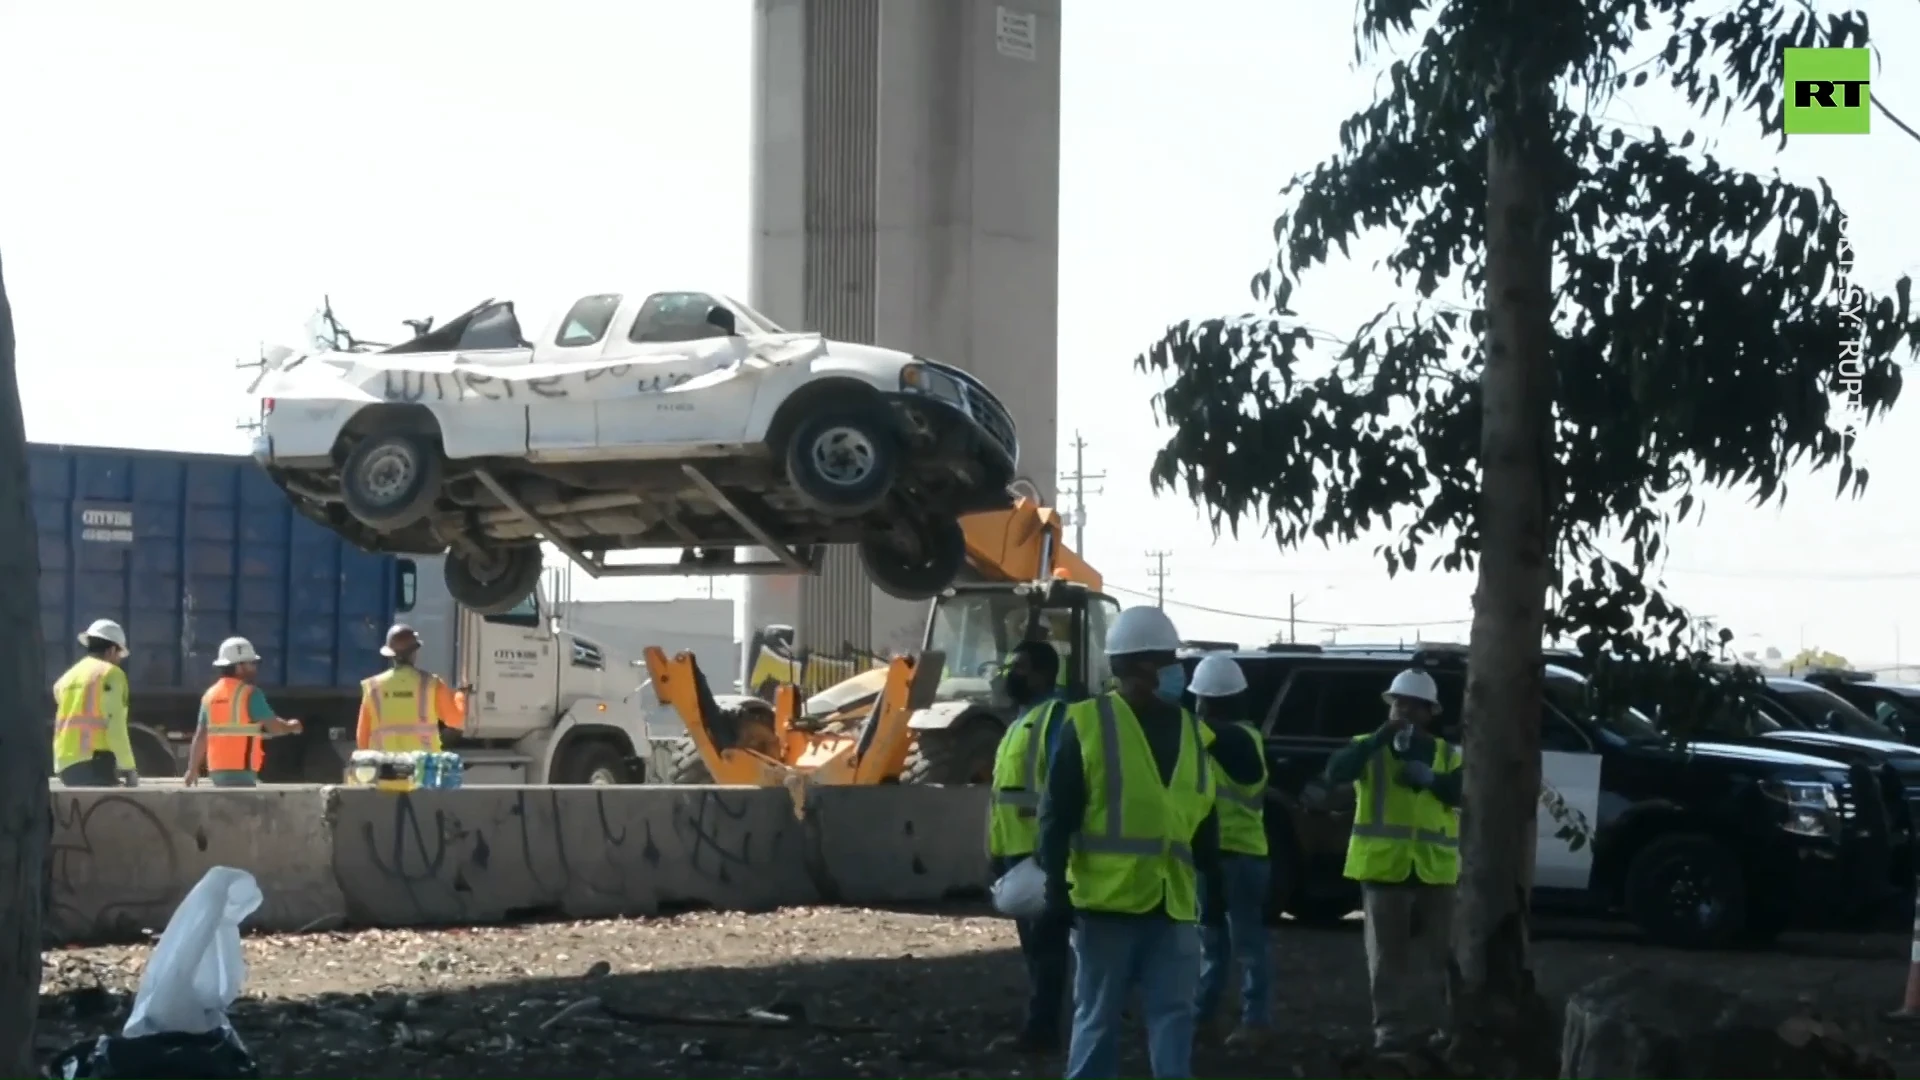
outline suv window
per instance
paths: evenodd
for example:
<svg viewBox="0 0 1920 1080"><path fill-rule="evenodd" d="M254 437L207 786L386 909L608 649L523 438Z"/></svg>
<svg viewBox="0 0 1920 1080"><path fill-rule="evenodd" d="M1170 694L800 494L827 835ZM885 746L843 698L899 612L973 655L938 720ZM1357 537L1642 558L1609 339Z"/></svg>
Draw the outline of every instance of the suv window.
<svg viewBox="0 0 1920 1080"><path fill-rule="evenodd" d="M1391 682L1392 671L1357 667L1344 669L1301 668L1294 671L1270 726L1271 733L1295 736L1314 736L1344 740L1373 731L1384 721L1384 707L1380 696Z"/></svg>
<svg viewBox="0 0 1920 1080"><path fill-rule="evenodd" d="M568 348L588 346L599 343L608 331L621 300L620 294L600 294L580 298L568 311L554 342L555 346Z"/></svg>

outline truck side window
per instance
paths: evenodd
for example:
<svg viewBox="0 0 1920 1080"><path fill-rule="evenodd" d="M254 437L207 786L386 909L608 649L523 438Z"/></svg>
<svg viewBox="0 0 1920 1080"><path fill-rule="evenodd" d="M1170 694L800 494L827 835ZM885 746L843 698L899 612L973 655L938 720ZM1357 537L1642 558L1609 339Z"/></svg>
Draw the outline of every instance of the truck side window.
<svg viewBox="0 0 1920 1080"><path fill-rule="evenodd" d="M621 301L620 294L599 294L581 298L574 303L563 320L554 342L555 346L571 348L598 344L606 334Z"/></svg>
<svg viewBox="0 0 1920 1080"><path fill-rule="evenodd" d="M412 611L417 601L418 583L418 571L415 562L409 559L399 559L397 563L395 610L399 613Z"/></svg>
<svg viewBox="0 0 1920 1080"><path fill-rule="evenodd" d="M538 596L537 592L528 596L518 605L506 612L500 614L485 616L485 621L498 624L532 627L539 627L541 623Z"/></svg>

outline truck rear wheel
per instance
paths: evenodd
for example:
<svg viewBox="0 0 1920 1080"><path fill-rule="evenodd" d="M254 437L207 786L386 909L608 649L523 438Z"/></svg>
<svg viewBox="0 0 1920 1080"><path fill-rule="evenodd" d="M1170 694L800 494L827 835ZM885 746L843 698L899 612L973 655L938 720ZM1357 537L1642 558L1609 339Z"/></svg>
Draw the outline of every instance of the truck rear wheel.
<svg viewBox="0 0 1920 1080"><path fill-rule="evenodd" d="M913 784L956 786L991 783L1002 729L996 724L984 719L973 719L947 729L913 731L914 741L902 772L902 783Z"/></svg>
<svg viewBox="0 0 1920 1080"><path fill-rule="evenodd" d="M863 567L880 590L898 599L916 601L931 599L952 584L966 563L966 536L958 521L949 516L905 523L889 531L870 536L859 543L859 553Z"/></svg>
<svg viewBox="0 0 1920 1080"><path fill-rule="evenodd" d="M511 547L484 549L478 554L458 549L449 552L444 561L444 579L452 600L482 615L499 615L512 610L534 592L544 568L542 549L536 544Z"/></svg>
<svg viewBox="0 0 1920 1080"><path fill-rule="evenodd" d="M427 438L402 432L375 433L360 440L346 458L341 475L342 498L349 513L364 525L383 533L398 531L425 518L432 510L440 494L442 463L437 446Z"/></svg>

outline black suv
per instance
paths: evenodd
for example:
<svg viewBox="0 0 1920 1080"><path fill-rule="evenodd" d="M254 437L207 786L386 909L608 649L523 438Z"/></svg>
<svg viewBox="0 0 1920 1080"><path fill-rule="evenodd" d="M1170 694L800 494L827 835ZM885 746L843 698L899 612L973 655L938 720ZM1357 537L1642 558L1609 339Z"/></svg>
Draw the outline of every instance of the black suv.
<svg viewBox="0 0 1920 1080"><path fill-rule="evenodd" d="M1538 908L1594 914L1624 913L1654 939L1672 945L1716 947L1793 928L1854 924L1883 910L1900 892L1892 864L1888 816L1876 769L1777 748L1698 742L1676 748L1644 715L1631 710L1603 720L1590 709L1584 677L1550 664L1543 713L1543 776L1562 804L1556 813L1541 805L1533 898ZM1274 869L1274 908L1306 921L1338 920L1359 907L1358 886L1342 876L1354 802L1351 786L1331 787L1322 775L1331 753L1385 721L1383 694L1395 673L1413 666L1430 672L1440 689L1444 724L1458 721L1465 687L1464 650L1291 646L1231 653L1248 678L1251 717L1264 733L1272 780L1267 820ZM1567 822L1591 839L1577 846L1557 836Z"/></svg>
<svg viewBox="0 0 1920 1080"><path fill-rule="evenodd" d="M1920 685L1880 682L1873 673L1822 669L1813 669L1800 676L1803 681L1829 691L1872 717L1888 729L1892 735L1910 744L1920 743ZM1883 719L1880 712L1883 705L1891 712Z"/></svg>

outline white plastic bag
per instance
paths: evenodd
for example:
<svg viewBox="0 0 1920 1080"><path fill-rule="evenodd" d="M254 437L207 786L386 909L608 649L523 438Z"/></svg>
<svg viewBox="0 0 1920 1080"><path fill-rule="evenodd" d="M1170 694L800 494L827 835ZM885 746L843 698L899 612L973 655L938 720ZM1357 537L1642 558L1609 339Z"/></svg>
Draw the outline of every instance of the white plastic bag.
<svg viewBox="0 0 1920 1080"><path fill-rule="evenodd" d="M994 908L1003 915L1018 919L1036 918L1045 913L1047 901L1045 873L1033 858L1025 858L1011 868L994 883L991 890L991 899Z"/></svg>
<svg viewBox="0 0 1920 1080"><path fill-rule="evenodd" d="M263 904L263 897L254 876L243 870L217 866L209 870L177 907L153 952L144 971L123 1036L130 1038L162 1033L201 1034L227 1025L226 1011L242 991L246 974L239 932L240 924Z"/></svg>

